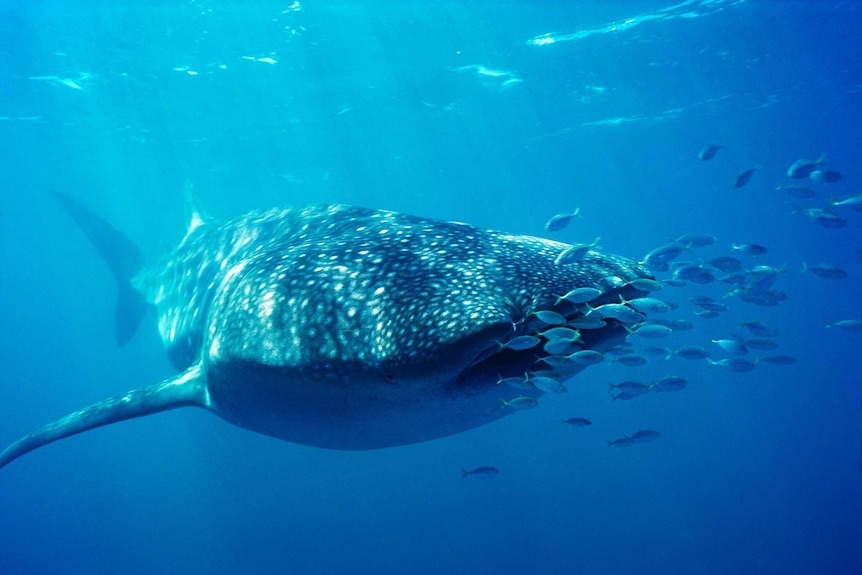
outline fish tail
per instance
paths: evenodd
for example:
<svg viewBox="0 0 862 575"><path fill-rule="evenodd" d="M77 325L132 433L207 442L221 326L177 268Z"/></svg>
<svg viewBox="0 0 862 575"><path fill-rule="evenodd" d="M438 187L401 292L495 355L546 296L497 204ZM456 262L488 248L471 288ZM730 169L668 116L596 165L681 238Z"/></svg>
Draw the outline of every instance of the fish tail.
<svg viewBox="0 0 862 575"><path fill-rule="evenodd" d="M133 337L147 310L147 303L142 295L131 285L132 278L143 268L143 257L139 249L132 241L102 218L67 195L54 190L53 195L93 245L111 272L118 286L118 295L115 319L115 337L118 345L124 345Z"/></svg>

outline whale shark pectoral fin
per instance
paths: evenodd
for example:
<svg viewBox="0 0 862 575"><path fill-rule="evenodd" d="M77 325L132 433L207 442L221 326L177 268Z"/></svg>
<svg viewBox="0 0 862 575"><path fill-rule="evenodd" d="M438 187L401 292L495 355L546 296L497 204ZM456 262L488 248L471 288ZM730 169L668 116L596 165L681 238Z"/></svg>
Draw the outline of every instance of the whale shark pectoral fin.
<svg viewBox="0 0 862 575"><path fill-rule="evenodd" d="M151 387L131 391L126 394L107 399L66 416L20 439L0 454L0 468L17 458L35 449L60 439L102 426L167 410L185 406L209 407L209 396L200 364L196 364L181 374Z"/></svg>

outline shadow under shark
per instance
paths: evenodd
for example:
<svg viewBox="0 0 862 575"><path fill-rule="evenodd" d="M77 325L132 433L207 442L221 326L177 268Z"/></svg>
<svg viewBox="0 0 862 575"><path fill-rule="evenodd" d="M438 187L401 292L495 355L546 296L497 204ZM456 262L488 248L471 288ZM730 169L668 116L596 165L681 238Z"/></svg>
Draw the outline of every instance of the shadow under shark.
<svg viewBox="0 0 862 575"><path fill-rule="evenodd" d="M538 397L542 392L534 387L525 393L499 381L543 369L540 359L552 365L541 373L562 382L584 368L563 354L585 349L606 351L628 335L622 322L608 317L580 334L565 351L546 345L549 326L535 312L551 310L575 324L595 307L645 294L628 283L651 275L632 260L590 251L579 261L559 266L553 262L570 245L528 236L520 236L378 210L342 205L316 205L255 211L219 222L207 221L196 212L182 244L153 266L145 268L137 247L105 221L68 196L57 193L58 200L103 257L118 282L117 339L121 345L131 338L150 305L155 307L162 341L179 375L158 384L108 399L69 415L17 441L0 455L0 468L29 451L59 439L111 423L184 406L203 407L237 426L300 444L343 450L375 449L431 440L486 424L515 411L504 402L519 396ZM559 296L582 286L602 290L589 304L573 304ZM506 343L526 334L538 341L526 349Z"/></svg>

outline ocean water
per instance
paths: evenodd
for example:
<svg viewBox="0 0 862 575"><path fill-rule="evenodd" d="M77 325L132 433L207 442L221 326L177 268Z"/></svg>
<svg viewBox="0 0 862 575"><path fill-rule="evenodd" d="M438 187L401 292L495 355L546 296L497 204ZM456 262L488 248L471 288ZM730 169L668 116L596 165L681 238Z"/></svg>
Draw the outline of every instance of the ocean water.
<svg viewBox="0 0 862 575"><path fill-rule="evenodd" d="M699 265L721 255L780 270L773 287L787 297L772 307L744 302L725 281L665 287L652 295L680 306L665 317L690 321L693 327L656 340L630 337L636 348L705 346L715 361L730 356L710 340L753 336L739 321L761 321L780 330L775 351L748 350L747 359L779 354L796 359L792 366L757 362L749 373L734 373L707 362L653 355L639 368L606 361L567 381L568 393L543 397L537 408L461 434L423 444L366 452L330 451L295 445L234 427L202 410L181 409L94 430L39 449L0 471L0 574L198 573L540 573L545 574L862 573L862 333L825 325L862 317L862 212L839 202L862 192L862 5L853 1L662 0L613 2L156 1L0 0L0 443L7 443L85 405L173 375L150 315L129 345L117 347L113 335L115 284L101 260L48 192L62 190L106 218L154 259L180 241L187 225L182 192L189 181L209 213L220 218L256 208L301 203L350 203L576 243L598 240L602 250L639 259L684 233L712 234L715 243L688 250L676 259ZM649 382L671 375L687 379L684 391L613 400L608 383ZM789 179L785 173L795 160L826 154L822 168L843 175L834 183ZM729 308L714 318L699 317L689 298L708 295ZM661 433L657 440L621 448L607 443L647 428ZM580 216L559 232L544 229L550 216L579 208ZM848 277L828 280L802 268L823 263L843 269ZM826 228L814 208L831 210L847 223L843 228ZM768 252L748 257L731 246L760 243ZM776 186L802 185L817 195L801 199ZM500 469L494 477L461 476L479 465ZM725 146L709 161L697 157L706 144ZM577 428L559 423L569 417L587 417L593 425ZM756 167L747 185L734 187L738 174Z"/></svg>

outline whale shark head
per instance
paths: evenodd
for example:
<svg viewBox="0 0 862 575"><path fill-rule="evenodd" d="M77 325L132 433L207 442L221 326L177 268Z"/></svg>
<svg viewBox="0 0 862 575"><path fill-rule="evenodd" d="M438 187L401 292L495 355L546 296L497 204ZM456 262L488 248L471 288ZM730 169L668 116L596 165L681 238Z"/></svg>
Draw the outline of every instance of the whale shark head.
<svg viewBox="0 0 862 575"><path fill-rule="evenodd" d="M650 276L637 262L591 250L572 263L555 263L567 244L390 212L343 205L316 205L255 211L221 222L197 223L174 251L130 279L143 300L155 306L160 334L170 358L181 374L167 382L92 406L56 429L0 456L0 466L32 448L85 429L182 405L198 405L241 427L302 444L338 449L371 449L419 442L457 433L492 421L514 411L506 405L516 396L539 397L543 389L517 390L498 381L510 378L538 373L561 383L584 368L568 357L580 350L606 351L626 336L624 322L606 317L585 329L569 328L570 341L553 345L549 330L579 323L600 305L643 294L629 282ZM588 305L572 303L560 295L582 287L594 288L597 294Z"/></svg>

